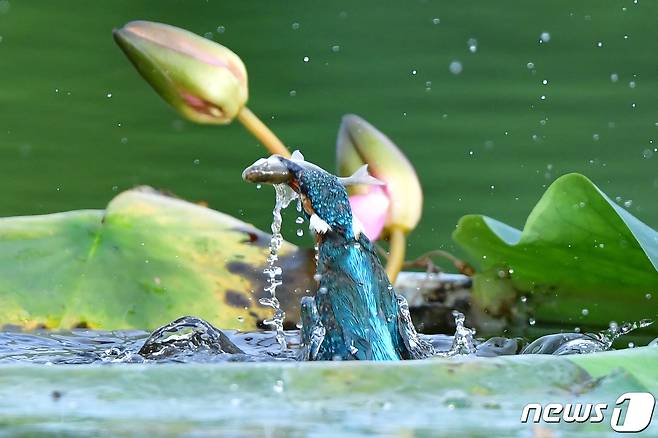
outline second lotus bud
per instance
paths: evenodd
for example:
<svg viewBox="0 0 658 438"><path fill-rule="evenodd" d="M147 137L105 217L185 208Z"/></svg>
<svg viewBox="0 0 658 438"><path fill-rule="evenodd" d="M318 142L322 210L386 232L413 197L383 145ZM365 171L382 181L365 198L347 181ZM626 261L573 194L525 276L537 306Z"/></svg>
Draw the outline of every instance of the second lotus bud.
<svg viewBox="0 0 658 438"><path fill-rule="evenodd" d="M351 114L343 117L337 140L337 166L339 175L349 175L364 164L368 164L369 172L375 177L385 182L384 188L377 186L357 187L350 190L352 207L355 215L360 219L366 229L366 234L372 239L378 237L381 232L400 227L406 234L414 229L421 217L423 200L422 189L416 173L411 163L395 144L385 135L372 125L359 116Z"/></svg>

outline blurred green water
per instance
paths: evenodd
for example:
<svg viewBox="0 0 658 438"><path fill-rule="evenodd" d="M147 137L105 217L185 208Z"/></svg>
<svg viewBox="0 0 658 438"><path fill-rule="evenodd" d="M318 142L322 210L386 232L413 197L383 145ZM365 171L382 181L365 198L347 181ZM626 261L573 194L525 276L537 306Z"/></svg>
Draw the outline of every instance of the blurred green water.
<svg viewBox="0 0 658 438"><path fill-rule="evenodd" d="M650 225L657 226L658 152L654 152L657 123L658 71L655 58L658 4L646 1L517 2L505 1L430 2L336 1L329 3L250 1L90 1L1 0L0 11L0 217L104 206L117 192L142 183L169 190L187 199L208 201L210 206L267 229L274 195L269 187L259 191L239 179L241 170L265 152L238 124L225 127L201 127L182 121L146 85L111 40L111 29L135 18L162 21L206 34L230 47L244 59L250 73L251 109L260 114L291 148L300 148L308 159L332 170L335 137L342 113L359 113L393 138L416 165L427 197L422 222L410 241L412 255L440 247L454 248L449 236L461 214L482 212L519 227L548 184L562 173L577 171L587 175L612 197L631 202L630 211ZM285 236L294 243L309 245L309 239L296 237L291 219ZM455 75L448 69L452 61L460 61L464 71ZM472 54L466 41L475 37L478 49ZM539 44L541 32L548 32L551 40Z"/></svg>

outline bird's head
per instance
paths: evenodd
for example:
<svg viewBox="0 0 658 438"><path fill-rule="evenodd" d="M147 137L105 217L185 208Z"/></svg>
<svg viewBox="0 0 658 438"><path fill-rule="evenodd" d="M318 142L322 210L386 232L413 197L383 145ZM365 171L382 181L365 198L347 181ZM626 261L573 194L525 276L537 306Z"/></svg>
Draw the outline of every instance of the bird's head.
<svg viewBox="0 0 658 438"><path fill-rule="evenodd" d="M268 158L261 158L244 170L242 176L245 181L256 183L279 184L285 184L299 194L305 214L309 217L311 229L319 236L332 232L343 234L347 239L354 238L358 239L361 233L361 226L353 216L345 186L353 184L384 184L369 175L365 166L360 169L352 176L345 178L339 178L312 163L305 161L303 156L299 151L295 151L289 159L278 155L273 155Z"/></svg>

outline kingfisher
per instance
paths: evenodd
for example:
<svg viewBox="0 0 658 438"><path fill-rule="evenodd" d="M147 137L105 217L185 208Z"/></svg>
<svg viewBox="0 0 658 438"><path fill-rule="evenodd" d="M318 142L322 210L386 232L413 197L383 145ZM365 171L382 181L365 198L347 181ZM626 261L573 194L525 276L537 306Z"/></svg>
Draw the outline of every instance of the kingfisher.
<svg viewBox="0 0 658 438"><path fill-rule="evenodd" d="M281 184L297 193L317 245L317 262L315 278L319 284L315 297L303 297L301 305L301 354L303 360L395 360L424 358L434 354L431 344L420 338L413 325L405 298L397 294L389 280L373 245L365 234L357 218L353 216L345 185L384 184L368 174L366 164L349 177L340 178L305 160L300 151L295 151L290 158L276 155L260 159L244 170L242 176L245 181L256 183Z"/></svg>

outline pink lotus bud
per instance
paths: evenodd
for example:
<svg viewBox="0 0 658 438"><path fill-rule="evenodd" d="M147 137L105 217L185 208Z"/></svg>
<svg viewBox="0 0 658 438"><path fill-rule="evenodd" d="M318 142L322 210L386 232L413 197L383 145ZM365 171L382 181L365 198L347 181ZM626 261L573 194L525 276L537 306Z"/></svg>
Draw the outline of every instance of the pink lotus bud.
<svg viewBox="0 0 658 438"><path fill-rule="evenodd" d="M381 223L380 210L386 208L384 231L394 228L402 229L406 234L414 228L421 218L423 198L421 186L413 166L396 145L385 135L368 122L356 115L345 115L342 120L337 139L337 155L338 175L343 176L350 175L364 164L368 164L368 171L376 178L386 183L385 187L377 186L358 186L349 188L354 213L361 221L368 231L365 235L378 235L381 231ZM384 202L384 197L388 202Z"/></svg>

